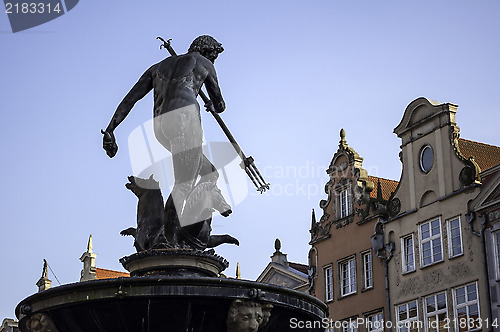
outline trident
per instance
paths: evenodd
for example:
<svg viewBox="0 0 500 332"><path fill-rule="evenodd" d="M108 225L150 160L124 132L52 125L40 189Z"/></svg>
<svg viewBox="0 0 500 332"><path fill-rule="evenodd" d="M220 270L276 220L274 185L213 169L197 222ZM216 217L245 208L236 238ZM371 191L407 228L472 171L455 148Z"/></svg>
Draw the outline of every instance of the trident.
<svg viewBox="0 0 500 332"><path fill-rule="evenodd" d="M242 161L240 164L241 168L245 170L246 173L259 192L262 193L269 189L270 184L265 181L255 164L252 156L246 157L244 153L223 121L219 114L215 112L211 101L201 89L199 94L205 104L207 111L211 113L220 126L240 157ZM161 36L156 38L163 42L159 49L165 48L173 56L178 56L171 45L171 38L165 41Z"/></svg>

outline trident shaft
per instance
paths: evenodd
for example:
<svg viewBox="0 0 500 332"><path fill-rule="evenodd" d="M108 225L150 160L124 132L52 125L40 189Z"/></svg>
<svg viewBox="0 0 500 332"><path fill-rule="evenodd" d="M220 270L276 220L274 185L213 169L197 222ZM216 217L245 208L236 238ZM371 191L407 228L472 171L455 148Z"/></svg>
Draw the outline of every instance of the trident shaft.
<svg viewBox="0 0 500 332"><path fill-rule="evenodd" d="M270 184L266 182L254 163L254 160L252 156L246 157L244 153L240 147L218 113L216 113L210 100L202 90L199 94L205 104L205 106L207 109L214 117L226 135L228 139L232 144L235 150L240 157L242 161L240 165L245 171L248 176L257 189L261 194L270 188ZM160 37L156 37L164 43L159 48L165 48L173 56L177 55L170 43L171 39L169 39L166 41Z"/></svg>

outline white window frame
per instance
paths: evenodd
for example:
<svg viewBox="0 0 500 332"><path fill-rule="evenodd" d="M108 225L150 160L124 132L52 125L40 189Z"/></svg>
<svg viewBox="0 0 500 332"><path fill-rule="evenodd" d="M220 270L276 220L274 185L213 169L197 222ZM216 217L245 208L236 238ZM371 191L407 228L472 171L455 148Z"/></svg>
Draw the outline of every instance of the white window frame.
<svg viewBox="0 0 500 332"><path fill-rule="evenodd" d="M366 326L366 331L369 332L383 332L384 330L384 318L383 311L381 311L371 314L365 316ZM372 318L374 317L378 317L374 320Z"/></svg>
<svg viewBox="0 0 500 332"><path fill-rule="evenodd" d="M420 327L421 323L419 320L418 305L418 300L414 300L401 304L395 306L396 320L397 321L396 328L398 332L401 332L414 331L414 329L409 329L404 325L409 323L412 328L417 327L417 331L420 331ZM399 314L399 310L401 306L406 306L406 308L407 318L403 320L400 320ZM409 305L413 303L415 303L416 316L412 317L409 317Z"/></svg>
<svg viewBox="0 0 500 332"><path fill-rule="evenodd" d="M333 275L333 267L331 264L324 267L323 268L324 287L325 301L326 302L330 302L334 300Z"/></svg>
<svg viewBox="0 0 500 332"><path fill-rule="evenodd" d="M500 279L500 231L497 231L492 233L493 249L494 256L495 276L497 281L499 281Z"/></svg>
<svg viewBox="0 0 500 332"><path fill-rule="evenodd" d="M443 247L442 226L440 217L437 217L425 222L420 224L418 228L419 234L420 263L420 266L423 267L430 266L444 260ZM427 264L424 264L424 251L423 247L425 243L430 243L431 258L431 262ZM440 252L441 258L436 260L434 257L436 253L434 251L434 241L439 239ZM422 229L424 225L429 225L429 231L430 237L425 239L422 238ZM437 221L439 228L439 234L432 235L432 222Z"/></svg>
<svg viewBox="0 0 500 332"><path fill-rule="evenodd" d="M342 320L341 322L341 326L340 331L343 332L358 332L358 328L357 319L356 317L350 317L352 318Z"/></svg>
<svg viewBox="0 0 500 332"><path fill-rule="evenodd" d="M347 217L352 214L352 199L351 190L350 186L343 188L337 193L339 194L338 201L338 215L340 219Z"/></svg>
<svg viewBox="0 0 500 332"><path fill-rule="evenodd" d="M356 293L357 289L356 284L357 286L356 273L356 261L354 256L349 258L342 261L338 264L339 268L339 272L340 290L341 297L347 296Z"/></svg>
<svg viewBox="0 0 500 332"><path fill-rule="evenodd" d="M432 327L432 331L449 331L449 328L442 329L438 329L440 321L441 322L449 323L448 315L447 296L446 291L428 296L423 299L424 317L425 327L425 331L430 331ZM438 309L437 306L437 299L439 295L444 295L444 299L445 309ZM431 312L428 312L428 308L427 301L432 298L437 309ZM443 313L447 316L443 320L439 320L439 315L442 315ZM428 323L431 321L432 319L432 323Z"/></svg>
<svg viewBox="0 0 500 332"><path fill-rule="evenodd" d="M363 276L363 289L368 289L373 288L373 263L371 251L367 251L362 253L361 252L361 257Z"/></svg>
<svg viewBox="0 0 500 332"><path fill-rule="evenodd" d="M465 319L469 322L469 319L473 319L476 322L481 322L480 307L479 297L479 293L476 281L453 289L453 299L455 322L455 330L460 332L465 331L478 331L482 328L471 328L461 329L460 324L463 318L458 316L458 310L462 308L466 308L466 315ZM460 289L464 289L465 297L465 302L458 304L457 297L457 291ZM476 318L471 318L469 309L476 304L478 312ZM470 286L474 286L475 290L475 299L469 297L468 288Z"/></svg>
<svg viewBox="0 0 500 332"><path fill-rule="evenodd" d="M402 272L403 274L415 271L416 270L415 249L415 243L413 234L409 234L401 238L401 246L402 268ZM411 254L413 265L410 269L408 260L409 261L408 257L410 257L410 253ZM411 247L407 245L407 240L411 240ZM411 248L411 253L409 251L408 253L408 248Z"/></svg>
<svg viewBox="0 0 500 332"><path fill-rule="evenodd" d="M448 246L449 258L452 258L457 257L463 255L463 246L462 231L461 220L460 215L456 217L452 218L447 221L448 237ZM460 247L459 245L460 252L456 254L453 253L453 238L452 233L453 229L458 229L459 234L458 235L458 236L460 243ZM452 223L455 223L453 222L458 222L458 228L452 228Z"/></svg>

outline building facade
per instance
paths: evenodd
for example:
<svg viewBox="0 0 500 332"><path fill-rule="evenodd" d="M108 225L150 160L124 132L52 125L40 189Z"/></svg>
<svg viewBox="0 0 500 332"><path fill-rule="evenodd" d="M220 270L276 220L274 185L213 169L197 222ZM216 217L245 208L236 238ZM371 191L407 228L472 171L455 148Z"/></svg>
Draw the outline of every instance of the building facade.
<svg viewBox="0 0 500 332"><path fill-rule="evenodd" d="M333 157L327 172L330 178L324 189L328 199L320 201L320 206L324 213L318 222L313 211L309 257L310 273L310 293L324 301L329 305L331 323L329 327L332 331L338 328L342 331L358 330L381 331L381 322L387 319L386 301L387 297L385 282L387 257L383 248L372 245L377 241L377 234L382 237L381 221L387 214L387 203L397 185L395 181L369 176L362 166L362 159L353 148L349 147L345 138L345 131L341 129L339 147ZM357 323L361 320L365 322L364 327ZM379 241L383 245L383 241Z"/></svg>
<svg viewBox="0 0 500 332"><path fill-rule="evenodd" d="M483 258L487 261L484 265L487 278L487 289L489 292L489 301L492 326L492 331L500 331L500 265L500 164L482 172L481 175L483 186L481 192L471 205L473 210L471 214L471 218L478 219L481 226L480 232L483 248ZM499 148L497 153L500 154Z"/></svg>
<svg viewBox="0 0 500 332"><path fill-rule="evenodd" d="M449 103L443 104L420 97L409 104L400 123L394 131L402 140L400 156L402 164L402 173L397 190L389 202L389 217L384 223L384 240L394 247L393 257L388 264L390 308L394 313L394 331L463 331L490 330L491 316L488 282L485 271L484 246L481 221L474 217L472 203L483 189L481 182L481 167L478 160L486 159L480 152L481 143L461 139L455 120L457 106Z"/></svg>
<svg viewBox="0 0 500 332"><path fill-rule="evenodd" d="M12 319L6 318L5 318L0 326L0 332L19 332L18 323L18 322Z"/></svg>

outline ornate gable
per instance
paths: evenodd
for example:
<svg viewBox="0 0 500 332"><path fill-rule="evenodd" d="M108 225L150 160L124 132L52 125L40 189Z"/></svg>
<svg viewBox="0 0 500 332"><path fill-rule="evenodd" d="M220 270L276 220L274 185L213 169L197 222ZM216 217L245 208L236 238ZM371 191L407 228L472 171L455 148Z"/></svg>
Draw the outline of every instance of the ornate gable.
<svg viewBox="0 0 500 332"><path fill-rule="evenodd" d="M432 118L437 117L443 114L450 112L451 116L448 120L455 126L455 120L454 115L458 106L450 103L441 103L422 97L416 99L408 105L404 113L402 120L394 130L394 133L400 137L405 133L410 130L420 127L423 123L428 122Z"/></svg>
<svg viewBox="0 0 500 332"><path fill-rule="evenodd" d="M337 228L344 227L354 221L355 212L364 205L370 201L370 193L374 188L374 183L368 179L367 171L362 168L362 163L363 159L359 155L353 148L349 147L345 138L345 132L343 128L340 132L340 139L338 149L334 155L328 169L326 171L329 175L330 179L325 186L325 192L328 197L320 202L320 207L324 212L319 222L316 222L313 210L313 215L311 229L311 242L319 241L330 236L330 229L333 224Z"/></svg>

